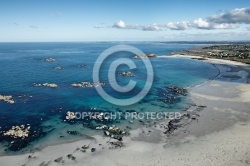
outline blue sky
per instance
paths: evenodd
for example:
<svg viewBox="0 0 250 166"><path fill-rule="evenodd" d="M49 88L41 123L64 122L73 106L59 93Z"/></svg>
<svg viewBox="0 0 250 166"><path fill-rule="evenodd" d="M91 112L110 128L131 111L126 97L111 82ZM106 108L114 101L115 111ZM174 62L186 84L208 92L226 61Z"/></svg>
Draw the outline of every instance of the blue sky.
<svg viewBox="0 0 250 166"><path fill-rule="evenodd" d="M170 41L181 40L185 41L206 40L250 40L250 0L244 0L239 1L233 0L169 0L107 0L75 0L71 1L67 0L0 0L0 42L5 42L58 41Z"/></svg>

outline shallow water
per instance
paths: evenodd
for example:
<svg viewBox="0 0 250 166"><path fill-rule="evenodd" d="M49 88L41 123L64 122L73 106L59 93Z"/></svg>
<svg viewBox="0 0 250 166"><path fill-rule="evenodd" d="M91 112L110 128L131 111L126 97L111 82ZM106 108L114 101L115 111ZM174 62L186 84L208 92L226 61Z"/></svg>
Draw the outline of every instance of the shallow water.
<svg viewBox="0 0 250 166"><path fill-rule="evenodd" d="M200 45L168 44L149 42L140 43L136 42L127 43L113 42L102 42L94 43L0 43L0 95L12 95L16 103L14 104L8 104L0 101L0 123L1 131L6 131L13 125L30 124L32 131L41 131L33 140L26 141L28 148L21 149L21 151L40 145L48 145L69 140L81 138L85 134L85 130L81 123L73 124L65 123L64 121L67 111L90 111L91 107L106 111L118 111L134 110L139 112L144 111L180 111L193 102L186 97L182 97L179 102L169 104L159 101L159 91L166 86L177 86L185 88L197 85L213 77L217 74L217 70L211 65L202 61L179 58L154 58L150 59L154 70L154 80L153 85L148 95L140 102L132 105L124 107L112 105L101 98L94 88L73 88L70 84L79 82L88 81L92 82L92 70L96 59L105 49L118 44L128 44L136 47L147 53L155 53L159 55L165 55L177 50L188 49ZM114 96L122 98L128 98L138 93L145 84L146 72L141 60L133 60L139 68L132 70L136 77L117 77L118 84L126 85L131 78L139 82L136 87L132 92L121 95L113 90L108 82L107 76L108 68L112 61L119 57L133 58L133 54L125 52L120 52L115 54L104 63L100 73L101 77L101 81L106 83L104 89ZM46 87L35 87L32 83L55 83L59 86L54 89ZM5 137L1 133L0 140L4 146L1 150L7 149L11 140ZM67 130L78 130L80 134L76 136L67 135ZM54 58L57 62L43 62L47 58ZM128 70L127 66L120 66L119 72ZM64 70L54 70L58 66L64 67ZM82 67L83 63L87 67ZM122 121L118 121L122 125Z"/></svg>

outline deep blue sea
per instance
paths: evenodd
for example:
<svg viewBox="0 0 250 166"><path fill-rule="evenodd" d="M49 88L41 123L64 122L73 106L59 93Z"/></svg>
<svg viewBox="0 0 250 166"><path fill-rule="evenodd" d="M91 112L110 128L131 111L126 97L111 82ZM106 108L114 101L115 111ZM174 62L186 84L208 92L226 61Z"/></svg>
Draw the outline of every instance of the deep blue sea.
<svg viewBox="0 0 250 166"><path fill-rule="evenodd" d="M90 111L93 107L97 110L110 111L123 111L132 110L140 112L143 111L181 111L193 102L189 98L184 96L174 103L165 103L159 100L161 91L165 86L176 86L184 88L188 88L202 83L216 75L217 71L212 65L202 61L180 58L162 58L161 56L169 54L174 51L198 47L201 45L189 44L171 44L152 42L105 42L75 43L0 43L0 95L11 95L16 102L10 105L0 100L0 131L6 131L14 125L30 124L32 133L36 133L33 137L26 140L17 141L19 145L13 146L9 143L14 140L4 137L1 132L0 140L2 144L1 152L5 151L9 152L18 150L20 151L75 139L81 139L86 133L85 127L80 122L74 123L68 123L64 121L67 111ZM93 82L92 77L92 73L93 67L98 56L106 49L117 44L127 44L138 48L146 53L155 53L160 57L154 58L150 58L154 71L154 80L152 88L146 97L141 101L135 104L125 107L113 105L104 100L96 91L95 88L74 88L70 84L86 81ZM103 67L100 73L101 81L106 83L104 88L108 93L121 98L131 97L141 90L145 82L145 68L141 60L133 60L133 54L126 52L120 52L115 54L104 62ZM108 80L108 66L118 57L123 57L130 58L137 64L137 69L133 69L134 77L117 77L118 84L126 85L130 79L138 80L138 84L132 92L121 95L113 91ZM33 86L33 83L56 83L58 88L38 87ZM70 130L75 130L79 133L75 136L66 133ZM117 72L128 70L127 66L121 66ZM56 62L45 62L45 58L54 58ZM63 67L63 70L54 70L58 66ZM117 122L122 125L123 121Z"/></svg>

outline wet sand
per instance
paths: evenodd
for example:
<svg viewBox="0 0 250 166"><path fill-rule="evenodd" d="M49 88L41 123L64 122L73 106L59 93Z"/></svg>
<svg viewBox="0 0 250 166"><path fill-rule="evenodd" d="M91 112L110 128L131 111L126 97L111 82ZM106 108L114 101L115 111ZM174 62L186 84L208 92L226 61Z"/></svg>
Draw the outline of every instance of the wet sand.
<svg viewBox="0 0 250 166"><path fill-rule="evenodd" d="M155 165L160 166L176 166L185 165L196 166L207 165L224 166L233 165L242 166L250 164L250 122L249 120L250 96L249 71L245 70L250 68L248 65L237 62L227 61L228 60L208 59L207 62L215 65L221 73L212 80L193 88L189 89L189 95L195 104L206 106L200 113L199 117L187 125L178 129L174 133L168 136L162 132L167 130L163 128L168 122L162 120L155 124L150 123L146 124L141 127L131 131L129 136L123 138L124 147L115 148L109 143L117 141L108 137L97 135L90 139L86 139L74 142L51 146L47 147L36 152L13 156L4 156L0 157L0 163L4 166L22 165L29 166L37 165L41 166L68 165L86 165L90 166L95 165L111 166L115 165L120 166L126 165L133 166L146 165L151 166ZM86 152L81 151L83 145L90 145ZM75 158L75 160L66 156L71 153ZM179 57L192 58L192 57L176 55L174 57ZM90 152L92 148L96 148L94 152Z"/></svg>

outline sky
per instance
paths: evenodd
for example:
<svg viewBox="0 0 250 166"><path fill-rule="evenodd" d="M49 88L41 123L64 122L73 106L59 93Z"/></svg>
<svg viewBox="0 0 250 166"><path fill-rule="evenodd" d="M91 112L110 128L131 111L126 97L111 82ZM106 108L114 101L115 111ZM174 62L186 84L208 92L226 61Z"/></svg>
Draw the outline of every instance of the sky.
<svg viewBox="0 0 250 166"><path fill-rule="evenodd" d="M155 0L63 0L0 0L0 42L59 42L70 41L74 42L83 41L228 41L250 40L250 0Z"/></svg>

